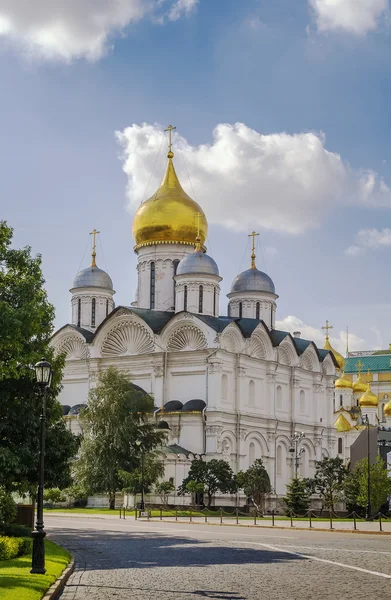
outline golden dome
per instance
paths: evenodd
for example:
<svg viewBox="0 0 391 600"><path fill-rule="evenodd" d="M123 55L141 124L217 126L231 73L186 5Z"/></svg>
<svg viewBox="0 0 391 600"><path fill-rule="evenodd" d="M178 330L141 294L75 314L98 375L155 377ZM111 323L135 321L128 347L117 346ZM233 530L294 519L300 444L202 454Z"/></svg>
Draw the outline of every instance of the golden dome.
<svg viewBox="0 0 391 600"><path fill-rule="evenodd" d="M349 431L353 428L352 427L346 418L343 414L340 414L334 424L335 429L339 432L345 432Z"/></svg>
<svg viewBox="0 0 391 600"><path fill-rule="evenodd" d="M366 392L360 397L359 402L360 407L377 407L378 405L378 397L371 391L369 383L368 382Z"/></svg>
<svg viewBox="0 0 391 600"><path fill-rule="evenodd" d="M389 417L390 415L391 417L391 400L390 400L385 404L384 409L384 415Z"/></svg>
<svg viewBox="0 0 391 600"><path fill-rule="evenodd" d="M200 242L203 246L207 236L208 226L206 218L200 206L186 194L179 181L172 160L174 154L170 151L168 155L168 162L165 174L161 185L152 197L141 204L137 211L133 221L132 229L136 250L141 247L155 244L170 243L175 243L194 246L199 231Z"/></svg>
<svg viewBox="0 0 391 600"><path fill-rule="evenodd" d="M335 358L337 363L338 364L340 369L343 370L344 366L344 360L343 356L332 347L329 341L328 335L327 337L326 335L325 345L324 343L323 349L325 349L331 351Z"/></svg>
<svg viewBox="0 0 391 600"><path fill-rule="evenodd" d="M361 377L361 374L359 374L358 378L353 384L353 392L356 393L363 393L367 391L367 383L364 382Z"/></svg>
<svg viewBox="0 0 391 600"><path fill-rule="evenodd" d="M335 388L352 388L352 383L349 379L345 378L345 375L343 371L342 374L335 382Z"/></svg>

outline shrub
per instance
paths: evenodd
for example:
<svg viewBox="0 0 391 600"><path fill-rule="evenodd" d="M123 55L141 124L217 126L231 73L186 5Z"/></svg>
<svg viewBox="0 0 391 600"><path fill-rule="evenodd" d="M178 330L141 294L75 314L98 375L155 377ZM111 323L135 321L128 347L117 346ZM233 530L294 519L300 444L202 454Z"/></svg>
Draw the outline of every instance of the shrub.
<svg viewBox="0 0 391 600"><path fill-rule="evenodd" d="M63 502L65 502L67 498L65 493L58 488L51 488L44 490L44 500L49 504L55 504Z"/></svg>
<svg viewBox="0 0 391 600"><path fill-rule="evenodd" d="M7 523L12 523L16 517L17 513L17 508L16 504L10 494L3 489L0 488L0 524Z"/></svg>
<svg viewBox="0 0 391 600"><path fill-rule="evenodd" d="M33 541L31 537L22 537L24 538L19 538L21 543L20 544L18 555L20 556L24 555L29 554L33 551L32 550Z"/></svg>
<svg viewBox="0 0 391 600"><path fill-rule="evenodd" d="M29 554L32 550L32 538L5 537L0 537L0 561L9 560L22 555Z"/></svg>
<svg viewBox="0 0 391 600"><path fill-rule="evenodd" d="M23 525L13 524L5 524L0 527L0 535L11 537L30 537L32 530L31 528Z"/></svg>

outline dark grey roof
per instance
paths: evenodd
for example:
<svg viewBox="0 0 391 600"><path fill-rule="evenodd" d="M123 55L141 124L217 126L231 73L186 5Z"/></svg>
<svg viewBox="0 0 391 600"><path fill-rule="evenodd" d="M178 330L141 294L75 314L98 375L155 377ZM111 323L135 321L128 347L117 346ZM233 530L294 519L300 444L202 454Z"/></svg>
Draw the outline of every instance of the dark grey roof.
<svg viewBox="0 0 391 600"><path fill-rule="evenodd" d="M69 327L77 331L83 335L87 343L91 343L94 337L94 333L88 330L81 327L79 327L73 324L67 324L65 325L55 332L52 337L57 334L64 329L68 327Z"/></svg>
<svg viewBox="0 0 391 600"><path fill-rule="evenodd" d="M192 399L187 402L183 405L182 412L201 412L206 408L206 404L203 400L199 399Z"/></svg>
<svg viewBox="0 0 391 600"><path fill-rule="evenodd" d="M77 404L73 406L69 409L68 415L79 415L80 411L85 408L86 408L87 405L85 404Z"/></svg>
<svg viewBox="0 0 391 600"><path fill-rule="evenodd" d="M62 405L62 413L64 417L66 415L70 412L68 411L72 408L68 405Z"/></svg>
<svg viewBox="0 0 391 600"><path fill-rule="evenodd" d="M163 448L162 449L163 452L167 454L182 454L186 456L187 458L191 453L191 452L176 444L172 444Z"/></svg>
<svg viewBox="0 0 391 600"><path fill-rule="evenodd" d="M111 279L109 275L103 270L97 267L89 266L78 273L75 278L73 282L72 289L75 288L96 287L113 290L113 284Z"/></svg>
<svg viewBox="0 0 391 600"><path fill-rule="evenodd" d="M205 274L219 276L218 266L212 257L201 251L196 251L186 255L179 263L176 272L177 275L192 274Z"/></svg>
<svg viewBox="0 0 391 600"><path fill-rule="evenodd" d="M170 428L167 422L163 420L159 422L157 426L158 429L167 430L171 429Z"/></svg>
<svg viewBox="0 0 391 600"><path fill-rule="evenodd" d="M173 412L182 410L183 405L182 402L176 400L172 400L164 404L163 411L164 412Z"/></svg>
<svg viewBox="0 0 391 600"><path fill-rule="evenodd" d="M275 287L271 278L265 273L255 268L251 268L239 274L233 281L230 292L236 292L257 291L275 294Z"/></svg>

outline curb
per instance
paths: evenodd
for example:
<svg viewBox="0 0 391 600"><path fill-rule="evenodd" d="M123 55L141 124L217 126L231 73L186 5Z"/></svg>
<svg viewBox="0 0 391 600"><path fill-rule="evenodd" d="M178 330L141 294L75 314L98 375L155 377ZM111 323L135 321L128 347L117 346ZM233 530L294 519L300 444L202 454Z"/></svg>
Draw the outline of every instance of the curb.
<svg viewBox="0 0 391 600"><path fill-rule="evenodd" d="M69 578L74 571L75 567L75 561L73 557L68 566L63 572L60 576L51 586L41 600L56 600L60 594L63 590Z"/></svg>

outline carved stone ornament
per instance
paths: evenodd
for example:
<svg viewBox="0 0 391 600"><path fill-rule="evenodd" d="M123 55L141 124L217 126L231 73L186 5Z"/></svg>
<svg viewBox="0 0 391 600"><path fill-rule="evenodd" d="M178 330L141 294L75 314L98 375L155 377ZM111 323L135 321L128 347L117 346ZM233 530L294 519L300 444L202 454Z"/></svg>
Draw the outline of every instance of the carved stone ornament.
<svg viewBox="0 0 391 600"><path fill-rule="evenodd" d="M266 375L267 383L274 383L276 380L276 373L267 373Z"/></svg>
<svg viewBox="0 0 391 600"><path fill-rule="evenodd" d="M178 440L179 434L179 426L177 425L170 425L170 430L171 430L170 434L173 438L177 438Z"/></svg>
<svg viewBox="0 0 391 600"><path fill-rule="evenodd" d="M182 317L182 319L190 320L194 320L194 319L193 315L187 312L185 312L181 315Z"/></svg>
<svg viewBox="0 0 391 600"><path fill-rule="evenodd" d="M246 373L246 369L243 367L238 367L237 370L237 376L240 377L245 377Z"/></svg>
<svg viewBox="0 0 391 600"><path fill-rule="evenodd" d="M162 365L155 365L153 368L154 376L157 378L162 377L163 375L164 370Z"/></svg>
<svg viewBox="0 0 391 600"><path fill-rule="evenodd" d="M276 439L277 435L275 431L276 430L270 430L268 431L267 432L267 438L268 442L272 442Z"/></svg>
<svg viewBox="0 0 391 600"><path fill-rule="evenodd" d="M241 428L239 433L239 437L240 441L245 441L246 435L247 437L248 430L243 428Z"/></svg>
<svg viewBox="0 0 391 600"><path fill-rule="evenodd" d="M129 316L130 314L129 310L125 308L122 308L118 310L115 316L118 317L125 316Z"/></svg>
<svg viewBox="0 0 391 600"><path fill-rule="evenodd" d="M295 389L299 388L301 383L300 379L294 378L293 381L293 386Z"/></svg>
<svg viewBox="0 0 391 600"><path fill-rule="evenodd" d="M223 429L223 427L222 426L214 425L206 425L205 430L207 435L219 435L222 433Z"/></svg>
<svg viewBox="0 0 391 600"><path fill-rule="evenodd" d="M222 371L222 363L214 362L208 364L208 370L209 374L221 373Z"/></svg>
<svg viewBox="0 0 391 600"><path fill-rule="evenodd" d="M323 389L323 387L322 385L318 383L314 383L313 386L313 392L316 393L321 393Z"/></svg>

